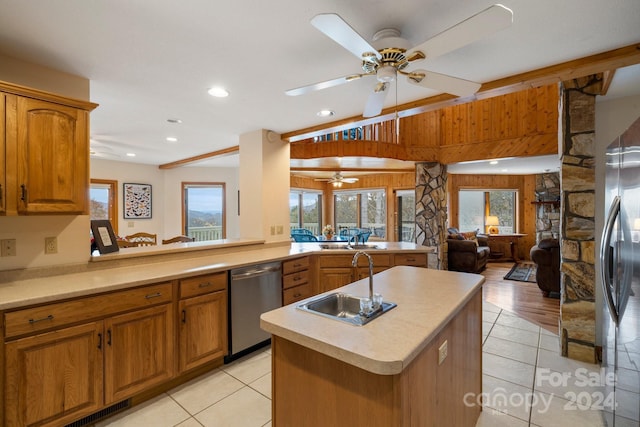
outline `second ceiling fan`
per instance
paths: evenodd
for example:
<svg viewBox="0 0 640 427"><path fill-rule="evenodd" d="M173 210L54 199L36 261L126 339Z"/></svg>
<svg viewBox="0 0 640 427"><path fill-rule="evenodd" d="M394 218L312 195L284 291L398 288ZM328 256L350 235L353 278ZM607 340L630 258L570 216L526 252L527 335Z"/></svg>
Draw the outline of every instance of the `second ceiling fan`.
<svg viewBox="0 0 640 427"><path fill-rule="evenodd" d="M373 36L373 44L369 43L338 15L329 13L316 15L310 22L313 26L357 57L362 60L362 73L349 75L288 90L284 93L291 96L296 96L350 82L366 76L376 76L377 82L370 94L363 113L363 117L373 117L380 114L391 82L397 79L398 73L406 76L409 83L459 96L469 96L477 92L481 84L451 76L420 69L409 71L405 70L412 62L428 58L434 58L479 40L511 25L513 18L513 12L499 3L476 14L440 33L419 45L411 48L408 41L400 37L400 31L393 29L382 29Z"/></svg>

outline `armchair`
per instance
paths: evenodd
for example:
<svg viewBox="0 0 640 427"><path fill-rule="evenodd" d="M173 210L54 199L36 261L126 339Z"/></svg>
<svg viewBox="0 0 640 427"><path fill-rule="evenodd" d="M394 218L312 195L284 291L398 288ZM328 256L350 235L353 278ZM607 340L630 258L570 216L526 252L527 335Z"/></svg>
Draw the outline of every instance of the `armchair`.
<svg viewBox="0 0 640 427"><path fill-rule="evenodd" d="M549 297L551 292L560 293L560 249L558 239L544 239L530 249L530 258L537 266L536 275L536 279L538 286L545 297Z"/></svg>
<svg viewBox="0 0 640 427"><path fill-rule="evenodd" d="M486 266L490 253L487 236L477 234L477 232L461 233L456 228L450 228L447 240L448 248L448 269L452 271L457 271L475 273L482 271Z"/></svg>

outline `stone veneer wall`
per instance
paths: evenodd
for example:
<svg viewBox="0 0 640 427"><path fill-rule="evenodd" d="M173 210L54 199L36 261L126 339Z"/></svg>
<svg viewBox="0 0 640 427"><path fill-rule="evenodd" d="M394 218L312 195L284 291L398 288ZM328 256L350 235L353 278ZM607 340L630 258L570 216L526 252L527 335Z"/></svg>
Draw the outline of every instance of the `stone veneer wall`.
<svg viewBox="0 0 640 427"><path fill-rule="evenodd" d="M535 197L537 202L554 202L550 203L538 204L536 207L536 243L548 238L559 238L560 220L560 198L561 190L559 173L550 173L538 174L535 176L536 180Z"/></svg>
<svg viewBox="0 0 640 427"><path fill-rule="evenodd" d="M425 162L416 164L416 243L425 246L432 246L437 248L437 258L430 258L429 268L447 270L447 250L446 235L447 213L446 199L447 177L447 166L436 162Z"/></svg>
<svg viewBox="0 0 640 427"><path fill-rule="evenodd" d="M561 271L562 275L561 326L561 335L562 355L567 357L592 363L596 363L595 338L595 212L594 208L595 190L595 161L594 157L595 137L595 93L589 93L590 82L581 87L568 89L563 88L561 96L562 148L561 184L562 188L561 219Z"/></svg>

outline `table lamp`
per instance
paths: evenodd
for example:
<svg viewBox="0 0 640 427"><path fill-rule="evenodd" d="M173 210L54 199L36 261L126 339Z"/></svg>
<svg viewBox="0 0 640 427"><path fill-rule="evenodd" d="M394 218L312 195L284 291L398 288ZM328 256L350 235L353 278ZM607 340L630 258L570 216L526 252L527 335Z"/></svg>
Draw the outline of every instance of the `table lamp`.
<svg viewBox="0 0 640 427"><path fill-rule="evenodd" d="M499 228L498 230L499 220L497 216L487 216L485 225L488 227L488 233L491 234L499 234Z"/></svg>

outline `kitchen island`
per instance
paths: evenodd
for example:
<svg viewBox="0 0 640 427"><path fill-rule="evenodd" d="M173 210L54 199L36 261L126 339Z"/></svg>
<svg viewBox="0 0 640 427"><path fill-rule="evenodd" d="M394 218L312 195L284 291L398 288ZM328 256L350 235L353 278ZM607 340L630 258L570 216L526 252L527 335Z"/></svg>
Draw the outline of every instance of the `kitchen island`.
<svg viewBox="0 0 640 427"><path fill-rule="evenodd" d="M474 426L482 408L474 403L481 392L482 287L484 278L478 275L401 266L374 275L374 291L383 295L384 300L394 302L398 306L363 326L355 326L301 310L291 305L261 315L261 327L272 334L272 367L273 425L278 426L298 425L311 426L343 425L390 426ZM368 296L368 279L363 279L337 290L359 296Z"/></svg>

